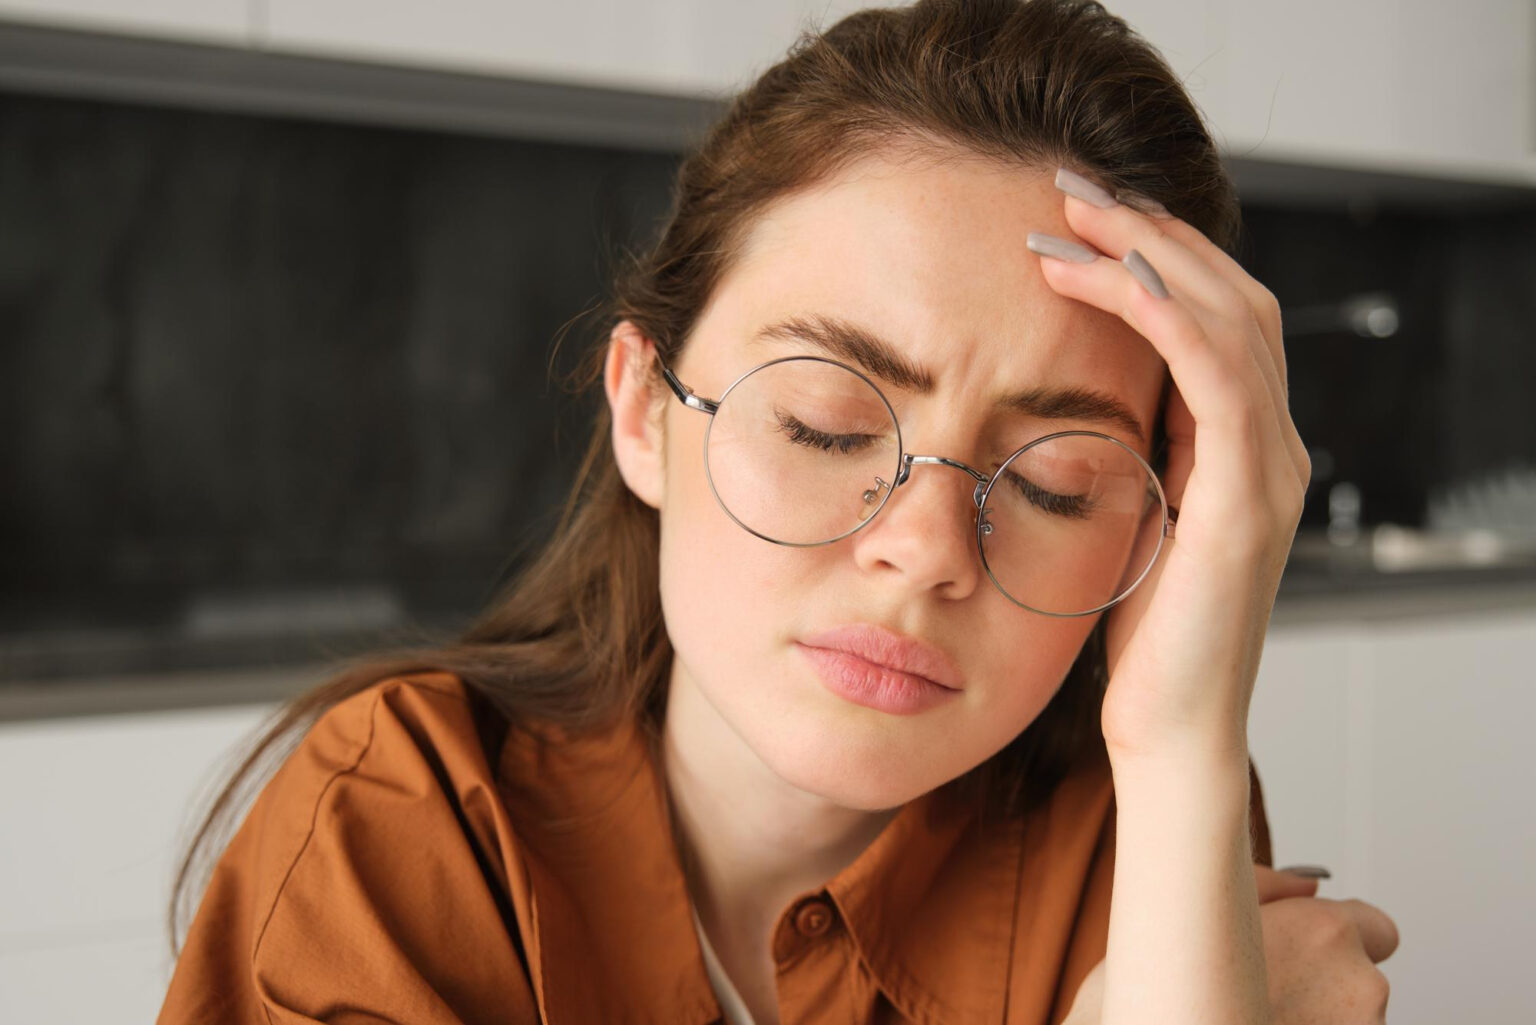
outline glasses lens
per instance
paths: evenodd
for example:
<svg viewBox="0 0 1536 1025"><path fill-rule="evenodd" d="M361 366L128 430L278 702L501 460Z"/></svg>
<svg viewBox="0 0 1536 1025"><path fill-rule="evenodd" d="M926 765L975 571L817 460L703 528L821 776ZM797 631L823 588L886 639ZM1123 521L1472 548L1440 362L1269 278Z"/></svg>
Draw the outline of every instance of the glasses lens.
<svg viewBox="0 0 1536 1025"><path fill-rule="evenodd" d="M1139 581L1160 550L1165 507L1162 493L1149 467L1131 449L1101 434L1072 433L1041 440L1018 451L996 472L983 506L980 525L983 560L995 583L1016 603L1047 614L1074 615L1094 611L1121 597Z"/></svg>
<svg viewBox="0 0 1536 1025"><path fill-rule="evenodd" d="M768 364L743 377L722 396L706 437L706 463L710 481L723 507L738 523L760 536L785 544L816 544L834 540L856 529L884 504L899 465L898 427L890 407L870 383L851 371L820 359L796 357Z"/></svg>

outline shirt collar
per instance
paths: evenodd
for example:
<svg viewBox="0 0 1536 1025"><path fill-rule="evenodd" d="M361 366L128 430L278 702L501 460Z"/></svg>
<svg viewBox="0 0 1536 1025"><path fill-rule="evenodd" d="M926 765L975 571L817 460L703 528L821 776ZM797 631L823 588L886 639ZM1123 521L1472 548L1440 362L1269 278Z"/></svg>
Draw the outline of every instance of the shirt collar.
<svg viewBox="0 0 1536 1025"><path fill-rule="evenodd" d="M909 803L865 851L827 886L881 990L908 1019L933 1025L976 1025L1011 1020L1049 1020L1084 886L1113 796L1107 760L1087 759L1071 771L1041 806L1026 816L997 820L956 804L944 787Z"/></svg>
<svg viewBox="0 0 1536 1025"><path fill-rule="evenodd" d="M667 823L663 792L638 725L626 718L609 731L577 734L551 728L509 731L500 756L500 786L517 832L516 845L527 868L533 908L533 936L527 950L542 1018L552 1025L666 1021L686 1025L711 1023L719 1014L697 943L686 884Z"/></svg>
<svg viewBox="0 0 1536 1025"><path fill-rule="evenodd" d="M1045 805L1026 818L990 822L940 788L906 804L866 849L825 885L876 984L907 1019L932 1025L970 1025L1024 1013L1020 1021L1047 1019L1087 870L1112 792L1106 760L1087 764L1070 773ZM720 1013L695 932L690 899L668 822L663 782L638 724L626 717L609 730L587 734L510 730L500 758L501 789L515 825L532 895L533 940L528 951L540 1008L550 1025L663 1020L684 1025L714 1021Z"/></svg>

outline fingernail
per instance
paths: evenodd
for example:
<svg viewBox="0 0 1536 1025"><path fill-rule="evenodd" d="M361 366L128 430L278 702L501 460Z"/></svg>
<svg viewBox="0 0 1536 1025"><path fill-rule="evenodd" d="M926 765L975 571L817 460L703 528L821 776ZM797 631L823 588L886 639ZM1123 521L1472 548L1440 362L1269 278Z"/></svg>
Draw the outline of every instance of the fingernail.
<svg viewBox="0 0 1536 1025"><path fill-rule="evenodd" d="M1155 217L1167 217L1171 216L1165 206L1156 200L1137 192L1126 190L1116 191L1115 197L1118 201L1139 211Z"/></svg>
<svg viewBox="0 0 1536 1025"><path fill-rule="evenodd" d="M1136 249L1131 249L1121 261L1153 296L1159 298L1167 298L1169 293L1159 274Z"/></svg>
<svg viewBox="0 0 1536 1025"><path fill-rule="evenodd" d="M1312 878L1331 878L1331 872L1325 867L1313 865L1294 865L1275 870Z"/></svg>
<svg viewBox="0 0 1536 1025"><path fill-rule="evenodd" d="M1064 167L1059 167L1056 175L1055 185L1060 190L1083 200L1097 207L1107 209L1117 205L1116 199L1107 191L1093 182Z"/></svg>
<svg viewBox="0 0 1536 1025"><path fill-rule="evenodd" d="M1078 243L1041 232L1032 232L1027 235L1027 247L1040 255L1078 263L1090 263L1097 259L1098 253Z"/></svg>

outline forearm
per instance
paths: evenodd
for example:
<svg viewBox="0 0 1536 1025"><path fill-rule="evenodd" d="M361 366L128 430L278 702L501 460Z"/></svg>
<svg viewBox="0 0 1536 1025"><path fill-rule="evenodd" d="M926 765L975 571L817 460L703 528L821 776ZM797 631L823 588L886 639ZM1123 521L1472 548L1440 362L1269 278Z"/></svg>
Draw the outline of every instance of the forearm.
<svg viewBox="0 0 1536 1025"><path fill-rule="evenodd" d="M1115 864L1104 981L1103 1024L1112 1025L1267 1025L1269 1014L1261 925L1249 843L1249 783L1247 753L1243 750L1225 755L1147 758L1111 755L1117 806Z"/></svg>

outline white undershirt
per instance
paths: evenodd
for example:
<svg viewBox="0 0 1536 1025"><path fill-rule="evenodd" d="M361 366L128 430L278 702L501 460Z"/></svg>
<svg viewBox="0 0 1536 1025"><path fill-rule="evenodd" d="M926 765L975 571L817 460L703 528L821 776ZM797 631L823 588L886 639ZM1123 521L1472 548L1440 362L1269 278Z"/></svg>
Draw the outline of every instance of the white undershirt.
<svg viewBox="0 0 1536 1025"><path fill-rule="evenodd" d="M709 979L729 1025L756 1025L744 1002L723 969L707 937L696 911L690 902L690 907Z"/></svg>

